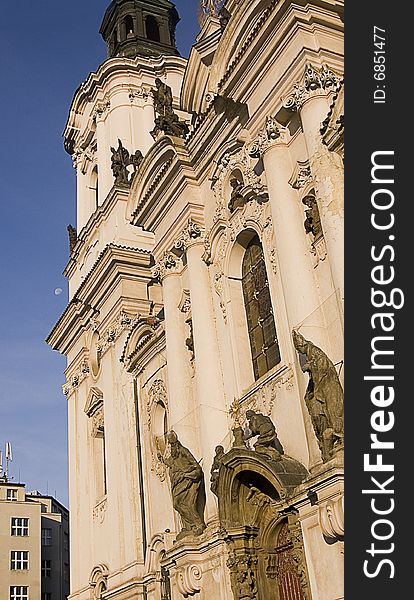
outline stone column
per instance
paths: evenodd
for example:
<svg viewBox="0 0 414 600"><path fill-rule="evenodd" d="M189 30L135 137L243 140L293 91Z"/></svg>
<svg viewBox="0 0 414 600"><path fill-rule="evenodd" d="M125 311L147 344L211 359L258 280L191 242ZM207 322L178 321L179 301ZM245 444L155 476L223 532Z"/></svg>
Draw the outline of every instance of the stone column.
<svg viewBox="0 0 414 600"><path fill-rule="evenodd" d="M209 489L209 480L211 467L215 453L215 447L223 442L228 433L227 413L216 328L208 268L202 258L205 251L204 241L200 227L190 220L187 227L178 241L176 247L186 252L191 303L195 358L196 385L201 447L207 494L206 517L207 521L216 515L217 511L214 497Z"/></svg>
<svg viewBox="0 0 414 600"><path fill-rule="evenodd" d="M278 260L290 330L298 328L303 324L307 327L302 332L319 345L324 346L323 333L323 320L319 311L320 301L317 291L310 254L303 223L304 219L298 194L289 183L294 168L292 162L288 145L289 141L289 132L277 124L273 118L268 117L265 128L259 133L258 141L251 148L251 156L262 157L264 165L271 208Z"/></svg>
<svg viewBox="0 0 414 600"><path fill-rule="evenodd" d="M324 64L320 70L307 63L305 70L303 81L297 82L293 93L285 102L285 108L299 112L307 148L312 175L315 182L315 188L324 236L326 243L334 287L339 291L342 301L344 296L344 233L343 166L340 156L334 152L330 152L322 142L321 127L328 114L330 107L329 98L332 91L338 89L340 79Z"/></svg>
<svg viewBox="0 0 414 600"><path fill-rule="evenodd" d="M158 276L162 282L166 328L166 348L167 356L168 388L169 428L176 432L181 442L195 453L194 441L196 437L194 408L189 373L189 353L185 343L186 333L179 309L182 293L181 278L179 270L181 261L171 253L166 253L154 269L154 275Z"/></svg>
<svg viewBox="0 0 414 600"><path fill-rule="evenodd" d="M111 155L110 146L106 130L106 114L109 107L109 102L105 103L100 103L96 109L96 128L97 150L98 178L98 203L100 207L102 205L109 192L112 187L114 181L111 169Z"/></svg>

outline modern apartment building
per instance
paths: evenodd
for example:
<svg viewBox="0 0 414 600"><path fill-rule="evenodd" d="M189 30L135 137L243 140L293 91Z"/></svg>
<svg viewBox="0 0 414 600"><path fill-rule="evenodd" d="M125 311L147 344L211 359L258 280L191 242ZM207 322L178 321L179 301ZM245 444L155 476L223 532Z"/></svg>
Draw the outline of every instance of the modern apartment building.
<svg viewBox="0 0 414 600"><path fill-rule="evenodd" d="M69 593L69 512L65 507L51 496L44 496L37 492L27 492L24 484L0 481L0 599L5 600L65 600Z"/></svg>

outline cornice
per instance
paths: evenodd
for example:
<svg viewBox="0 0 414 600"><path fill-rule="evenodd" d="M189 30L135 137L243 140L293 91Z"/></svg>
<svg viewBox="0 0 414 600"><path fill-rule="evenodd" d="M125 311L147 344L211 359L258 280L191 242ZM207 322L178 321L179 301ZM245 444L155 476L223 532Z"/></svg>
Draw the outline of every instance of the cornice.
<svg viewBox="0 0 414 600"><path fill-rule="evenodd" d="M94 213L90 217L88 221L79 233L77 238L77 242L73 249L71 256L63 272L64 277L70 277L73 271L76 266L84 245L92 233L98 229L110 214L115 204L121 200L127 202L129 194L129 190L119 188L114 186L108 194L102 205L98 207Z"/></svg>
<svg viewBox="0 0 414 600"><path fill-rule="evenodd" d="M102 252L56 324L45 341L59 352L65 353L72 343L79 335L84 330L90 325L91 321L99 312L97 308L105 295L119 277L136 277L140 275L145 278L151 279L150 268L152 258L150 251L112 244L108 244ZM104 280L106 285L101 285Z"/></svg>
<svg viewBox="0 0 414 600"><path fill-rule="evenodd" d="M80 132L76 125L78 115L82 114L85 104L96 102L96 110L100 110L103 104L107 103L110 99L106 92L109 80L127 76L129 80L132 73L140 80L153 80L154 76L162 76L166 70L171 73L176 72L183 75L188 61L180 56L168 55L163 55L155 58L138 57L134 59L119 57L110 58L101 65L96 72L90 73L88 77L78 88L75 93L70 107L68 119L63 134L65 139L71 139ZM102 91L102 98L98 97Z"/></svg>

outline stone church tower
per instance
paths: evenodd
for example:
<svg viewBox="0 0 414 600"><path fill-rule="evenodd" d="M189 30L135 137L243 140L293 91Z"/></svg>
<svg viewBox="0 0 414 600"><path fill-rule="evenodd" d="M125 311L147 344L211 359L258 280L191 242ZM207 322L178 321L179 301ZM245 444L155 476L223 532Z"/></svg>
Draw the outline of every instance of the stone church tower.
<svg viewBox="0 0 414 600"><path fill-rule="evenodd" d="M203 25L187 61L176 50L175 29L180 17L170 0L113 0L105 13L100 31L107 45L108 59L76 90L65 132L65 145L77 170L77 227L69 226L70 258L65 270L69 283L70 303L47 339L49 344L68 358L64 391L68 401L71 529L71 599L216 600L340 600L343 593L343 0L283 2L274 0L235 0L203 2Z"/></svg>

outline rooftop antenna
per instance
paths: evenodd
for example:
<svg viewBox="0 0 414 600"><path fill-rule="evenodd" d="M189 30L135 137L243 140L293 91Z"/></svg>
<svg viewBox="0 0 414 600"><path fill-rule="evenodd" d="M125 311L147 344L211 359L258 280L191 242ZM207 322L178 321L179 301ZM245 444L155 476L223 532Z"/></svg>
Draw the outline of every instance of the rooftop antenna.
<svg viewBox="0 0 414 600"><path fill-rule="evenodd" d="M3 453L1 449L0 452L0 481L3 477Z"/></svg>
<svg viewBox="0 0 414 600"><path fill-rule="evenodd" d="M2 453L1 454L1 460L0 458L1 468L0 473L5 482L8 482L9 478L9 463L12 462L13 458L12 451L12 447L10 442L6 442L5 449L5 470L3 466Z"/></svg>

